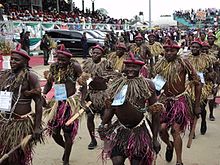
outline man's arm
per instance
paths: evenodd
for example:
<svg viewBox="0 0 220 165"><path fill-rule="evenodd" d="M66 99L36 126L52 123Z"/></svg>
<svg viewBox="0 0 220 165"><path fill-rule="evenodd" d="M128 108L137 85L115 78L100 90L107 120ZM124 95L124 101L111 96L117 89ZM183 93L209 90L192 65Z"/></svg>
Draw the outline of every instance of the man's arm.
<svg viewBox="0 0 220 165"><path fill-rule="evenodd" d="M81 97L81 104L84 108L85 104L85 102L87 94L87 79L88 81L91 76L89 73L88 74L85 68L85 66L88 61L88 60L82 62L82 68L81 65L78 63L75 67L76 72L78 72L78 76L77 80L78 84L82 87L80 87ZM79 67L76 67L77 66Z"/></svg>
<svg viewBox="0 0 220 165"><path fill-rule="evenodd" d="M52 81L48 80L47 81L44 87L43 91L43 95L45 95L52 89L52 85L53 85Z"/></svg>
<svg viewBox="0 0 220 165"><path fill-rule="evenodd" d="M81 76L83 71L82 72L82 67L81 66L78 62L74 62L74 65L73 66L75 70L76 74L76 76L77 78Z"/></svg>
<svg viewBox="0 0 220 165"><path fill-rule="evenodd" d="M149 111L152 115L152 129L151 127L153 136L152 139L153 137L153 146L156 153L160 153L159 152L161 148L161 147L158 141L158 134L160 130L160 114L164 109L164 108L163 104L157 102L156 90L154 85L152 81L148 80L147 80L149 85L149 89L150 88L152 92L152 96L148 99L149 107Z"/></svg>
<svg viewBox="0 0 220 165"><path fill-rule="evenodd" d="M190 81L192 81L195 87L195 92L194 90L195 96L195 103L194 112L197 117L198 117L198 116L200 113L200 99L202 90L202 86L201 81L199 77L196 72L196 71L187 59L184 59L187 69L189 75Z"/></svg>
<svg viewBox="0 0 220 165"><path fill-rule="evenodd" d="M160 114L159 112L155 112L151 111L154 105L157 104L157 100L156 91L155 87L152 81L148 80L147 79L150 88L153 92L152 91L152 95L148 100L149 106L149 110L152 115L152 128L153 140L157 140L158 136L158 134L160 126Z"/></svg>
<svg viewBox="0 0 220 165"><path fill-rule="evenodd" d="M33 93L32 97L35 103L35 116L34 125L34 129L35 133L37 130L37 133L40 129L42 117L42 106L41 91L40 84L38 80L38 78L35 74L31 73L30 72L29 81L31 90L35 91L36 89L36 92L33 92Z"/></svg>
<svg viewBox="0 0 220 165"><path fill-rule="evenodd" d="M44 76L47 81L44 87L43 92L44 97L52 88L53 83L53 79L50 72L52 71L44 71Z"/></svg>
<svg viewBox="0 0 220 165"><path fill-rule="evenodd" d="M112 102L111 99L107 99L105 102L105 109L103 117L101 124L102 125L108 124L111 120L114 115L114 111L111 106Z"/></svg>

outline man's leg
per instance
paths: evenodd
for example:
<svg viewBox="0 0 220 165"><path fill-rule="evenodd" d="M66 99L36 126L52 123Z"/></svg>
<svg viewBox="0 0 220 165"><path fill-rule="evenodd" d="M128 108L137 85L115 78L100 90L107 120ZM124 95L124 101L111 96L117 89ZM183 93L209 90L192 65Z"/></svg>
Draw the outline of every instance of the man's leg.
<svg viewBox="0 0 220 165"><path fill-rule="evenodd" d="M173 135L174 142L174 146L176 154L177 159L177 163L182 163L182 140L180 134L181 131L180 126L179 124L175 123L172 128L171 131L172 137Z"/></svg>
<svg viewBox="0 0 220 165"><path fill-rule="evenodd" d="M113 165L124 165L125 159L123 156L115 156L111 158L112 162Z"/></svg>
<svg viewBox="0 0 220 165"><path fill-rule="evenodd" d="M61 127L58 127L53 129L53 133L52 136L55 142L59 145L65 149L65 143L63 139L63 138L60 133L61 129Z"/></svg>
<svg viewBox="0 0 220 165"><path fill-rule="evenodd" d="M211 101L210 99L208 103L209 107L209 112L210 110L209 119L211 121L215 121L215 118L213 112L215 104L215 100L213 98Z"/></svg>
<svg viewBox="0 0 220 165"><path fill-rule="evenodd" d="M86 59L87 57L87 49L85 48L83 48L83 59Z"/></svg>
<svg viewBox="0 0 220 165"><path fill-rule="evenodd" d="M44 65L48 65L47 60L48 52L45 50L43 51L44 55Z"/></svg>
<svg viewBox="0 0 220 165"><path fill-rule="evenodd" d="M131 165L148 165L150 165L148 163L146 164L146 162L143 163L142 161L141 163L141 159L133 159L130 161Z"/></svg>
<svg viewBox="0 0 220 165"><path fill-rule="evenodd" d="M46 51L46 64L50 64L48 62L49 59L50 51Z"/></svg>
<svg viewBox="0 0 220 165"><path fill-rule="evenodd" d="M71 132L69 133L64 132L65 142L65 148L63 158L63 165L69 165L69 158L72 148L73 142L72 141Z"/></svg>
<svg viewBox="0 0 220 165"><path fill-rule="evenodd" d="M170 162L172 160L173 154L173 144L169 139L169 137L167 125L168 124L165 123L161 124L160 136L163 142L167 145L166 150L165 156L167 161Z"/></svg>
<svg viewBox="0 0 220 165"><path fill-rule="evenodd" d="M8 159L7 163L5 164L4 163L0 165L20 165L21 165L23 161L24 163L25 159L25 156L23 150L22 151L20 147L19 149L18 149L11 154Z"/></svg>
<svg viewBox="0 0 220 165"><path fill-rule="evenodd" d="M205 109L206 105L204 102L201 106L201 126L200 131L203 136L205 134L207 130L206 117L206 113L207 113Z"/></svg>
<svg viewBox="0 0 220 165"><path fill-rule="evenodd" d="M87 112L87 127L90 135L91 141L89 145L88 144L88 149L93 149L97 146L97 142L94 135L95 133L95 128L94 117L94 113L93 115L90 111L88 114Z"/></svg>

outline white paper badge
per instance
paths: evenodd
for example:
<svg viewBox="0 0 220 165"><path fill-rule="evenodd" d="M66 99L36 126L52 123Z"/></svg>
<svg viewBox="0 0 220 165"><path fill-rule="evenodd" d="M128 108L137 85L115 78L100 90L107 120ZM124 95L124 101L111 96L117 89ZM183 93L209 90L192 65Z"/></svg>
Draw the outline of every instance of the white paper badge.
<svg viewBox="0 0 220 165"><path fill-rule="evenodd" d="M128 87L128 85L124 85L121 90L117 93L111 105L114 106L119 106L124 104L125 100Z"/></svg>
<svg viewBox="0 0 220 165"><path fill-rule="evenodd" d="M166 81L161 75L157 74L155 78L152 80L155 86L156 90L160 91L164 86L166 82Z"/></svg>
<svg viewBox="0 0 220 165"><path fill-rule="evenodd" d="M201 83L205 84L205 80L204 75L202 72L197 72L197 74L200 78L201 79Z"/></svg>
<svg viewBox="0 0 220 165"><path fill-rule="evenodd" d="M66 100L67 98L67 94L65 84L54 84L55 94L55 100L58 101Z"/></svg>
<svg viewBox="0 0 220 165"><path fill-rule="evenodd" d="M10 112L11 110L12 98L13 92L1 91L0 92L0 111L5 112Z"/></svg>

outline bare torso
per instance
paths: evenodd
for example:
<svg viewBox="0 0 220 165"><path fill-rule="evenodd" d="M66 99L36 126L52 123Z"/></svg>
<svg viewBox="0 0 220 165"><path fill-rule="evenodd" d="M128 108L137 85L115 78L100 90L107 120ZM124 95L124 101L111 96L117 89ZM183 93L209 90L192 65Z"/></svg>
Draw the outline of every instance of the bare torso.
<svg viewBox="0 0 220 165"><path fill-rule="evenodd" d="M113 107L114 112L120 122L121 123L125 126L129 128L132 128L136 126L140 123L144 116L143 112L138 111L137 108L132 105L128 102L126 102L122 105L117 107ZM139 107L144 107L144 101L142 101L144 100L140 101L139 105L141 106Z"/></svg>
<svg viewBox="0 0 220 165"><path fill-rule="evenodd" d="M21 95L19 100L15 108L14 113L19 115L23 115L27 114L31 112L31 104L32 98L30 97L25 96L24 92L27 91L31 90L30 89L30 86L27 80L25 81L24 82L21 89ZM14 93L13 92L14 99L12 104L12 108L15 102L16 100L17 102L18 96L18 92Z"/></svg>
<svg viewBox="0 0 220 165"><path fill-rule="evenodd" d="M182 66L180 70L179 77L175 82L167 82L164 87L164 92L167 97L176 96L184 92L186 88L185 85L186 76L186 72Z"/></svg>

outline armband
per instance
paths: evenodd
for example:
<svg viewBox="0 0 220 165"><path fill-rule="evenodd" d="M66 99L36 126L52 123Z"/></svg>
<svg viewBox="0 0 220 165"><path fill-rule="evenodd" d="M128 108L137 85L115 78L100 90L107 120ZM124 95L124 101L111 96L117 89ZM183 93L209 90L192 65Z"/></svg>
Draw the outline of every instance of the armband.
<svg viewBox="0 0 220 165"><path fill-rule="evenodd" d="M165 109L164 105L161 103L155 102L157 103L155 103L152 105L148 107L148 111L152 113L163 112Z"/></svg>

